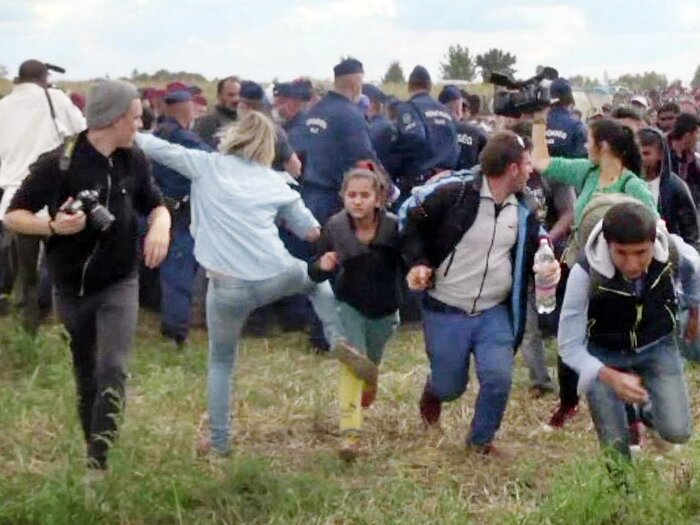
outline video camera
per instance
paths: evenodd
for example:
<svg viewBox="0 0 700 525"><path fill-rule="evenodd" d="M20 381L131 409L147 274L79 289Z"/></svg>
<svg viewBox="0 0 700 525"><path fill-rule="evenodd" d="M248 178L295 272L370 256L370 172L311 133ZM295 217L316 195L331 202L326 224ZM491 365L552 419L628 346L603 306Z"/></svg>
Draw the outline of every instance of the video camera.
<svg viewBox="0 0 700 525"><path fill-rule="evenodd" d="M63 74L66 72L65 68L52 64L48 63L44 63L45 66L48 70Z"/></svg>
<svg viewBox="0 0 700 525"><path fill-rule="evenodd" d="M510 117L518 118L524 113L531 113L549 107L551 102L549 88L552 81L558 78L558 71L551 67L543 67L536 75L529 79L522 81L516 81L509 75L496 72L492 73L489 81L496 86L506 88L500 90L495 87L493 109L495 114Z"/></svg>

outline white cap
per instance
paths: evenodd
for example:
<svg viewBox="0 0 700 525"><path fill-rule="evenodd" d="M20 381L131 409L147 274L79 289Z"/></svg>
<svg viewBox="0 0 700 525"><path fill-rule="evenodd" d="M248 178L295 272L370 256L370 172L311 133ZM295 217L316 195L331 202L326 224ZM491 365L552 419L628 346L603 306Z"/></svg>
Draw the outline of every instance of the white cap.
<svg viewBox="0 0 700 525"><path fill-rule="evenodd" d="M642 95L635 95L630 98L630 103L637 103L641 105L645 108L645 110L649 108L648 102L647 102L646 98Z"/></svg>

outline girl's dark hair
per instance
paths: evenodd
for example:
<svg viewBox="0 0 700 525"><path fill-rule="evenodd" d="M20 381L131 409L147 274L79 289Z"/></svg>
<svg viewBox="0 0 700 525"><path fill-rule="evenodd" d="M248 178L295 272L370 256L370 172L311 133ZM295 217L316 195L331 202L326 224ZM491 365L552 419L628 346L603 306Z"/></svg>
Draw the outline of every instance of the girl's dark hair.
<svg viewBox="0 0 700 525"><path fill-rule="evenodd" d="M591 124L591 131L594 142L598 147L601 142L606 142L609 146L611 153L621 161L624 167L638 175L642 173L642 158L635 139L634 133L629 127L621 125L614 120L605 118L597 120Z"/></svg>
<svg viewBox="0 0 700 525"><path fill-rule="evenodd" d="M615 205L604 214L602 229L605 239L609 242L614 242L618 244L636 244L649 241L654 242L656 238L656 218L653 214L647 207L640 203L634 202L628 202Z"/></svg>

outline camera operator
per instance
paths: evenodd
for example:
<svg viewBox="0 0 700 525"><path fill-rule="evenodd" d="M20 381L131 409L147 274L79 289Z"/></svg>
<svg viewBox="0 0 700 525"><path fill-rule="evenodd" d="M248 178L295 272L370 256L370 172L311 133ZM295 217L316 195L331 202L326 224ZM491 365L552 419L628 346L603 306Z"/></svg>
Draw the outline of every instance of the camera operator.
<svg viewBox="0 0 700 525"><path fill-rule="evenodd" d="M586 146L587 132L585 125L573 116L571 109L574 103L571 85L566 79L559 78L552 81L550 88L550 97L557 100L550 108L547 120L546 138L550 155L554 157L575 158L585 158L587 154Z"/></svg>
<svg viewBox="0 0 700 525"><path fill-rule="evenodd" d="M78 394L78 410L87 446L89 477L101 478L107 467L107 452L116 435L118 417L125 399L126 359L133 342L138 316L138 284L137 273L138 245L137 212L148 217L149 228L144 245L145 263L150 267L157 267L167 254L171 218L163 203L163 199L150 174L148 164L142 152L132 147L134 137L141 124L141 104L136 87L125 81L103 80L90 88L86 110L88 130L66 140L64 145L44 154L30 168L30 174L14 196L4 220L5 226L14 232L48 237L47 250L49 269L55 285L58 311L69 334ZM49 210L49 219L35 214L46 205Z"/></svg>
<svg viewBox="0 0 700 525"><path fill-rule="evenodd" d="M80 111L62 91L49 88L48 80L49 70L46 64L37 60L27 60L21 64L12 92L0 102L0 185L2 196L0 204L0 221L16 190L29 173L29 167L41 154L51 150L60 144L64 137L85 130L85 120ZM38 296L39 278L37 268L42 236L14 236L4 233L2 245L4 249L0 262L0 273L3 286L0 290L0 301L5 312L9 306L9 296L16 277L21 281L24 327L33 334L40 323L40 312ZM43 306L48 310L50 306L50 293L47 298L42 297ZM13 265L9 260L9 251L14 249L16 260ZM55 66L50 67L55 70L63 71Z"/></svg>

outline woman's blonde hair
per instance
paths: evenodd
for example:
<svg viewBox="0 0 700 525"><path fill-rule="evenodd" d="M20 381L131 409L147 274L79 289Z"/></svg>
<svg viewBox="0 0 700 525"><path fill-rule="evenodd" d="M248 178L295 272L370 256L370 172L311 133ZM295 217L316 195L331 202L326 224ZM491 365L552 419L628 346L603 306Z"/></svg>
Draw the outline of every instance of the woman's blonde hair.
<svg viewBox="0 0 700 525"><path fill-rule="evenodd" d="M218 148L220 153L236 155L246 160L270 167L275 156L275 130L274 125L270 119L258 111L251 111L239 120L234 122L226 127L218 134L220 141Z"/></svg>

